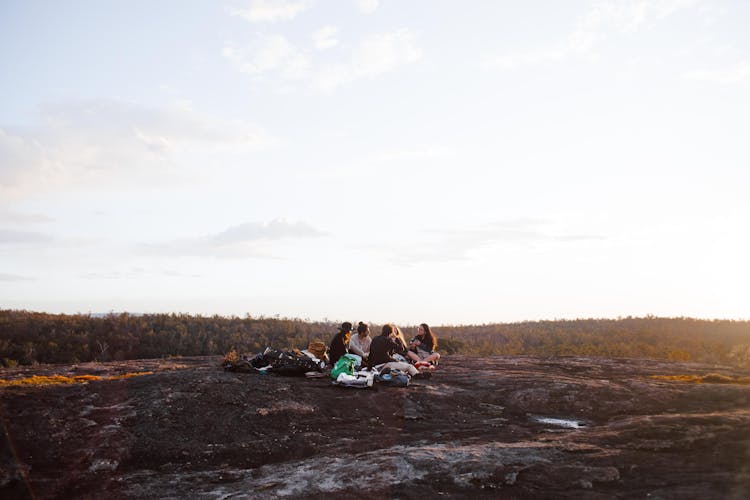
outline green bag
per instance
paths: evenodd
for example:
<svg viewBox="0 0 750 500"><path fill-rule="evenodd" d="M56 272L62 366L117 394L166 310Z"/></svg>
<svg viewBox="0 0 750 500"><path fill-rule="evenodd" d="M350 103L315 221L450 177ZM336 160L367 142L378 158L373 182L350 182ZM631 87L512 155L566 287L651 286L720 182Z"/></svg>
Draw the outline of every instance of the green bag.
<svg viewBox="0 0 750 500"><path fill-rule="evenodd" d="M354 367L355 361L352 359L345 356L341 356L331 371L331 376L334 380L338 378L339 374L344 373L349 375L353 375L354 371Z"/></svg>

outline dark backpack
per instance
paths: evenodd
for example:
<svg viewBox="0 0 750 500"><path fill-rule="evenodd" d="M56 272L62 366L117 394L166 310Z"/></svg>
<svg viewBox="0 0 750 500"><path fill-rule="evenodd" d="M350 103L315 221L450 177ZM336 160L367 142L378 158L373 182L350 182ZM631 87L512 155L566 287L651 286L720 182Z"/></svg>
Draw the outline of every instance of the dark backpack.
<svg viewBox="0 0 750 500"><path fill-rule="evenodd" d="M283 375L296 376L300 376L309 371L322 371L322 367L306 355L295 351L281 351L269 348L261 354L256 355L250 362L255 369L260 369L270 365L269 371Z"/></svg>
<svg viewBox="0 0 750 500"><path fill-rule="evenodd" d="M391 387L406 387L409 385L410 379L409 375L400 370L388 370L376 376L376 379L378 382Z"/></svg>

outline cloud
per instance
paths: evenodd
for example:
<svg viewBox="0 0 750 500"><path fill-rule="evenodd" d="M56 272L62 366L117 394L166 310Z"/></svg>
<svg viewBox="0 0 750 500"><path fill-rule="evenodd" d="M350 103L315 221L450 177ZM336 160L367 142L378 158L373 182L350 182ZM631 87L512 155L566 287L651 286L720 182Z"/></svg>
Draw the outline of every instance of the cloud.
<svg viewBox="0 0 750 500"><path fill-rule="evenodd" d="M422 51L416 43L416 35L411 31L403 29L369 36L363 39L355 48L347 61L322 67L314 76L314 85L324 91L331 91L342 85L347 84L359 79L372 78L394 71L399 68L418 61L422 56Z"/></svg>
<svg viewBox="0 0 750 500"><path fill-rule="evenodd" d="M319 50L325 50L334 47L340 43L336 36L339 30L336 26L327 25L313 33L313 39L315 47Z"/></svg>
<svg viewBox="0 0 750 500"><path fill-rule="evenodd" d="M653 24L658 21L697 4L703 0L645 0L629 1L609 0L594 3L585 14L579 17L574 28L564 41L548 47L526 51L485 55L480 62L483 67L507 70L528 66L558 62L571 57L593 55L598 47L612 34L632 34Z"/></svg>
<svg viewBox="0 0 750 500"><path fill-rule="evenodd" d="M271 146L276 142L259 127L243 120L223 120L201 115L184 106L151 108L119 101L79 101L75 102L48 104L42 107L40 124L32 128L12 130L0 128L0 194L7 198L33 192L83 185L99 185L106 183L138 182L140 176L148 176L150 183L161 174L170 175L181 170L176 160L178 156L201 151L253 152Z"/></svg>
<svg viewBox="0 0 750 500"><path fill-rule="evenodd" d="M34 281L35 278L24 276L13 274L4 273L0 273L0 282L7 282L30 281Z"/></svg>
<svg viewBox="0 0 750 500"><path fill-rule="evenodd" d="M29 172L42 172L47 167L44 149L34 137L26 137L15 135L0 128L0 192L5 188L21 183L23 176L28 176Z"/></svg>
<svg viewBox="0 0 750 500"><path fill-rule="evenodd" d="M272 35L270 36L260 36L252 43L246 46L228 45L223 50L224 57L230 60L238 70L251 75L260 75L266 73L278 73L281 77L292 80L304 78L309 75L311 63L306 55L284 37L280 35Z"/></svg>
<svg viewBox="0 0 750 500"><path fill-rule="evenodd" d="M419 60L423 54L417 43L417 36L408 30L395 30L366 37L357 44L337 52L343 54L336 63L316 63L308 53L298 48L281 35L259 35L252 43L245 45L230 44L224 47L222 53L238 70L257 78L268 75L277 76L283 79L303 81L320 91L329 92L341 86L362 79L370 79L391 72Z"/></svg>
<svg viewBox="0 0 750 500"><path fill-rule="evenodd" d="M537 219L520 219L512 221L500 222L472 228L425 231L422 236L423 244L418 246L419 250L402 252L391 258L393 262L404 265L411 265L428 262L439 262L469 260L471 253L496 244L529 244L541 242L575 242L582 241L603 240L603 236L595 235L573 234L561 234L550 231L545 228L550 225L545 221Z"/></svg>
<svg viewBox="0 0 750 500"><path fill-rule="evenodd" d="M418 160L429 159L444 156L453 152L449 148L443 147L426 146L385 151L371 157L370 160L375 163L383 163L408 160Z"/></svg>
<svg viewBox="0 0 750 500"><path fill-rule="evenodd" d="M221 245L250 242L261 240L275 240L292 237L315 237L325 235L311 226L303 222L290 223L283 219L276 219L268 223L245 223L231 227L217 234L212 237L213 242Z"/></svg>
<svg viewBox="0 0 750 500"><path fill-rule="evenodd" d="M286 239L315 238L328 235L304 222L289 222L284 219L276 219L267 223L249 222L230 227L220 232L200 237L190 238L182 238L163 243L144 245L143 249L148 253L166 255L197 256L205 256L239 258L251 257L262 258L276 258L268 249L268 243Z"/></svg>
<svg viewBox="0 0 750 500"><path fill-rule="evenodd" d="M741 61L730 67L708 70L696 70L685 73L683 76L687 79L727 85L741 83L750 80L750 61Z"/></svg>
<svg viewBox="0 0 750 500"><path fill-rule="evenodd" d="M0 245L32 244L48 243L54 241L54 237L48 234L29 231L5 229L0 229Z"/></svg>
<svg viewBox="0 0 750 500"><path fill-rule="evenodd" d="M53 217L40 213L28 213L18 212L4 207L0 207L0 222L15 224L45 223L54 221Z"/></svg>
<svg viewBox="0 0 750 500"><path fill-rule="evenodd" d="M379 6L379 0L355 0L358 7L360 11L364 14L372 14Z"/></svg>
<svg viewBox="0 0 750 500"><path fill-rule="evenodd" d="M91 272L82 274L79 276L85 279L104 280L136 279L150 276L163 277L172 277L181 278L185 277L192 278L197 278L201 276L197 274L184 273L168 269L156 270L149 270L137 267L134 267L128 270L124 271Z"/></svg>
<svg viewBox="0 0 750 500"><path fill-rule="evenodd" d="M533 51L484 56L481 65L486 68L496 68L505 70L514 69L524 66L528 66L560 61L566 57L571 53L567 47L561 46Z"/></svg>
<svg viewBox="0 0 750 500"><path fill-rule="evenodd" d="M694 6L703 0L641 0L625 2L611 0L595 3L579 21L577 31L594 33L609 30L614 30L624 33L632 33L654 22L669 16L679 11Z"/></svg>
<svg viewBox="0 0 750 500"><path fill-rule="evenodd" d="M241 17L253 23L264 22L287 21L292 19L301 13L309 9L313 3L311 0L298 0L294 1L286 0L251 0L246 8L228 8L230 15Z"/></svg>

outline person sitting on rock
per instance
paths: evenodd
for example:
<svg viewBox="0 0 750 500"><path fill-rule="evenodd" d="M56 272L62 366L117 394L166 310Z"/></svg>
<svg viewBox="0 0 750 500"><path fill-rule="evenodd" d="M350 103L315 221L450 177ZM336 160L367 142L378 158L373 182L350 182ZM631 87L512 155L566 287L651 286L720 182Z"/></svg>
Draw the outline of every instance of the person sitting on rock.
<svg viewBox="0 0 750 500"><path fill-rule="evenodd" d="M399 327L394 325L394 331L391 337L399 343L401 347L393 356L397 361L409 362L409 360L405 357L407 353L408 349L408 344L405 337L403 333Z"/></svg>
<svg viewBox="0 0 750 500"><path fill-rule="evenodd" d="M390 324L385 324L382 328L381 334L372 340L368 360L368 369L375 367L382 369L389 368L392 370L398 369L406 372L412 376L416 375L418 371L414 366L408 363L398 361L393 357L397 353L404 353L403 347L400 341L394 339L395 327Z"/></svg>
<svg viewBox="0 0 750 500"><path fill-rule="evenodd" d="M423 323L418 327L418 334L411 340L407 354L412 361L416 364L431 365L435 365L440 358L440 354L436 352L437 344L437 340L427 324Z"/></svg>
<svg viewBox="0 0 750 500"><path fill-rule="evenodd" d="M370 350L372 339L369 335L370 331L368 325L360 321L357 328L357 334L352 336L349 342L349 352L358 355L362 358L363 362L367 360Z"/></svg>
<svg viewBox="0 0 750 500"><path fill-rule="evenodd" d="M348 353L348 348L352 330L352 322L344 322L339 329L339 331L332 340L329 347L329 359L332 366L335 366L336 362L344 355Z"/></svg>

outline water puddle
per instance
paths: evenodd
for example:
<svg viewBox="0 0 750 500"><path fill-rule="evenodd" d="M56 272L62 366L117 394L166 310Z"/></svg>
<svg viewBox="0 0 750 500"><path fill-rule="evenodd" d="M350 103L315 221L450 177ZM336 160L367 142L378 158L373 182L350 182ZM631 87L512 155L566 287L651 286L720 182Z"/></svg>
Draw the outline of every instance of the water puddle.
<svg viewBox="0 0 750 500"><path fill-rule="evenodd" d="M530 416L531 420L541 423L565 428L574 429L579 429L587 427L588 424L585 421L573 419L568 419L548 417L538 416Z"/></svg>

